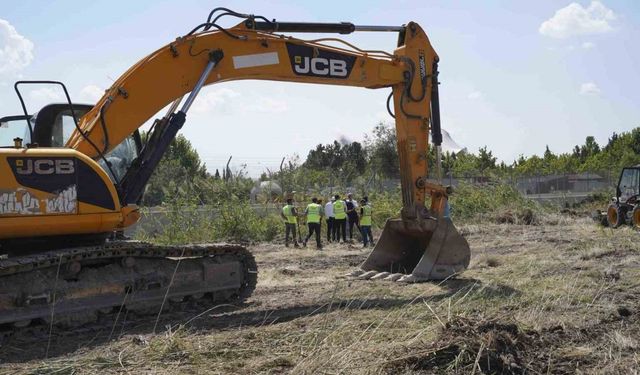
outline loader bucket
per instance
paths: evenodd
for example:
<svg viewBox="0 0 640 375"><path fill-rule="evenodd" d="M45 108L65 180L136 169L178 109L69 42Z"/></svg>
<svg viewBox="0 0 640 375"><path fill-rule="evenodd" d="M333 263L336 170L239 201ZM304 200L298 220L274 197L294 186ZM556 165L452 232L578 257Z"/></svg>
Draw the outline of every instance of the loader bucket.
<svg viewBox="0 0 640 375"><path fill-rule="evenodd" d="M449 218L432 218L421 222L398 219L388 219L382 233L372 252L361 266L360 275L364 278L383 278L408 282L416 282L430 280L442 280L461 272L468 267L470 259L470 248L465 238L460 235Z"/></svg>

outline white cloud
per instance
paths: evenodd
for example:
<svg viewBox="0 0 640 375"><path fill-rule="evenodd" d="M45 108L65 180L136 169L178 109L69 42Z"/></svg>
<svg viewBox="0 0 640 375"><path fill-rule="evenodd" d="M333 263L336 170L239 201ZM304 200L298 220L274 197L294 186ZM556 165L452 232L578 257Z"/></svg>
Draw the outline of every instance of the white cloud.
<svg viewBox="0 0 640 375"><path fill-rule="evenodd" d="M470 93L469 93L467 97L471 100L477 100L482 98L483 96L482 92L478 91L474 91Z"/></svg>
<svg viewBox="0 0 640 375"><path fill-rule="evenodd" d="M591 42L583 42L581 45L582 48L585 49L591 49L595 47L595 44Z"/></svg>
<svg viewBox="0 0 640 375"><path fill-rule="evenodd" d="M268 97L260 97L254 105L250 105L248 109L253 110L258 112L269 113L282 113L288 111L289 108L287 102L280 100Z"/></svg>
<svg viewBox="0 0 640 375"><path fill-rule="evenodd" d="M562 39L567 38L572 36L598 34L604 33L614 30L610 23L616 20L616 14L611 10L598 1L592 1L590 5L586 8L579 4L574 2L563 8L556 11L553 17L543 22L539 28L539 33L546 36Z"/></svg>
<svg viewBox="0 0 640 375"><path fill-rule="evenodd" d="M99 87L95 85L86 85L81 91L79 97L80 101L85 101L93 104L97 102L103 96L105 91Z"/></svg>
<svg viewBox="0 0 640 375"><path fill-rule="evenodd" d="M259 97L248 95L242 95L238 92L229 88L224 87L217 89L209 89L201 93L196 99L192 108L192 112L201 114L214 112L221 113L229 113L241 111L246 112L275 113L282 113L288 111L289 107L286 101L265 96Z"/></svg>
<svg viewBox="0 0 640 375"><path fill-rule="evenodd" d="M198 96L193 104L192 110L197 113L203 113L208 112L215 109L220 109L220 106L224 104L229 104L233 98L240 96L241 95L237 92L228 88L222 88L202 93Z"/></svg>
<svg viewBox="0 0 640 375"><path fill-rule="evenodd" d="M24 68L30 64L33 59L33 51L34 45L30 40L19 34L13 26L6 20L0 19L0 74L7 73L14 73Z"/></svg>
<svg viewBox="0 0 640 375"><path fill-rule="evenodd" d="M62 103L67 102L63 94L62 89L56 86L51 87L46 86L35 89L31 89L28 91L26 91L25 99L27 110L31 113L39 110L46 105L53 103Z"/></svg>
<svg viewBox="0 0 640 375"><path fill-rule="evenodd" d="M56 90L56 88L46 87L41 88L32 90L29 93L29 97L34 100L40 102L48 103L54 101L58 101L64 99L60 88L60 91Z"/></svg>
<svg viewBox="0 0 640 375"><path fill-rule="evenodd" d="M579 91L581 95L591 95L591 96L595 95L599 95L601 92L600 88L594 83L592 82L587 82L580 85L580 91Z"/></svg>

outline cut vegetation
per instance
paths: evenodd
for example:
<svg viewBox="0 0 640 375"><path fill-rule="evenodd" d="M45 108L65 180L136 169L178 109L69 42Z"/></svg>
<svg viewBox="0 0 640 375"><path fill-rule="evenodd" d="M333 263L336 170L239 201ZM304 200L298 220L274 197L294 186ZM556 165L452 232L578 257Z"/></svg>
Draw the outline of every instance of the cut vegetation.
<svg viewBox="0 0 640 375"><path fill-rule="evenodd" d="M367 257L368 249L328 245L325 251L289 249L271 243L252 247L260 268L258 288L244 307L219 306L208 310L196 306L178 316L165 313L180 324L169 325L161 317L157 334L151 334L156 319L131 317L91 329L59 335L53 330L49 359L44 359L47 335L30 333L8 339L0 349L3 373L54 373L58 374L93 373L301 373L313 374L496 373L514 374L529 373L626 373L640 368L638 351L640 332L640 248L636 231L626 227L613 232L587 220L541 213L538 225L522 225L483 223L460 225L473 250L472 267L458 278L440 282L405 285L389 282L357 281L340 278Z"/></svg>

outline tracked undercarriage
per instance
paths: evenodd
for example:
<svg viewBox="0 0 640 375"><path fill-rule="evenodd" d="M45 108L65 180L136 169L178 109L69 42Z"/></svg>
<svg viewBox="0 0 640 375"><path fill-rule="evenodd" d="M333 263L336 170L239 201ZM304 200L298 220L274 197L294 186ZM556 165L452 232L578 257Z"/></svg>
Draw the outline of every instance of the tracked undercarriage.
<svg viewBox="0 0 640 375"><path fill-rule="evenodd" d="M51 324L68 329L96 320L99 315L124 311L133 311L139 314L158 313L163 306L189 299L197 300L206 297L215 304L240 302L250 296L257 282L257 268L252 254L242 246L226 244L210 244L178 246L160 246L134 241L115 241L99 246L88 246L63 249L27 256L0 260L0 328L5 334L13 329L42 324Z"/></svg>

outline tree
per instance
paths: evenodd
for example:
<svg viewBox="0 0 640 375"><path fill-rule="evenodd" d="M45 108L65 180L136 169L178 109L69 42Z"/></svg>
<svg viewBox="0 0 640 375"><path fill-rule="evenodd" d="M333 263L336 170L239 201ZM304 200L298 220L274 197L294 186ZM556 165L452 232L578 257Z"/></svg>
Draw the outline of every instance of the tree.
<svg viewBox="0 0 640 375"><path fill-rule="evenodd" d="M640 127L635 127L631 132L630 139L631 137L631 147L634 152L636 155L640 155Z"/></svg>
<svg viewBox="0 0 640 375"><path fill-rule="evenodd" d="M363 174L367 166L367 160L365 150L359 142L351 142L341 143L336 140L331 144L324 145L318 144L315 149L311 150L302 166L303 168L315 171L328 171L336 176L340 176L341 182L347 183L351 183L354 178Z"/></svg>
<svg viewBox="0 0 640 375"><path fill-rule="evenodd" d="M459 176L472 177L476 176L478 172L477 167L478 166L477 157L473 154L464 151L457 153L452 169L454 176Z"/></svg>
<svg viewBox="0 0 640 375"><path fill-rule="evenodd" d="M357 142L350 142L352 143L345 144L342 149L343 161L343 165L347 163L352 163L356 170L361 173L365 170L367 162L365 149L363 148L361 143Z"/></svg>
<svg viewBox="0 0 640 375"><path fill-rule="evenodd" d="M580 158L579 159L582 164L590 157L599 153L600 152L600 148L593 136L587 136L585 140L585 144L581 146L575 146L573 152L574 157Z"/></svg>
<svg viewBox="0 0 640 375"><path fill-rule="evenodd" d="M369 163L374 172L388 178L399 178L399 160L397 150L397 141L395 129L385 123L381 122L374 127L372 136L365 136L365 147L368 157Z"/></svg>
<svg viewBox="0 0 640 375"><path fill-rule="evenodd" d="M480 147L478 156L476 160L476 167L479 172L484 173L490 170L496 169L496 162L497 158L492 155L492 152L487 150L487 146L485 146L481 148Z"/></svg>
<svg viewBox="0 0 640 375"><path fill-rule="evenodd" d="M341 167L344 161L344 156L342 146L338 141L334 141L332 144L322 145L323 144L318 144L315 149L310 151L303 165L306 168L317 170L330 169L336 169Z"/></svg>
<svg viewBox="0 0 640 375"><path fill-rule="evenodd" d="M201 160L197 152L186 138L182 135L178 135L171 143L167 151L152 176L146 188L142 204L148 206L153 206L161 204L166 201L167 197L172 197L181 190L192 190L193 185L204 180L208 177L205 164ZM142 136L145 141L148 134L145 133Z"/></svg>

